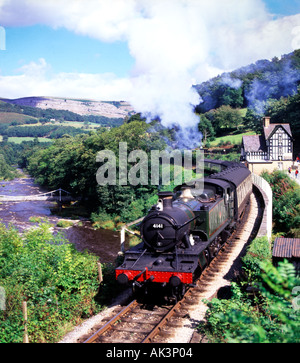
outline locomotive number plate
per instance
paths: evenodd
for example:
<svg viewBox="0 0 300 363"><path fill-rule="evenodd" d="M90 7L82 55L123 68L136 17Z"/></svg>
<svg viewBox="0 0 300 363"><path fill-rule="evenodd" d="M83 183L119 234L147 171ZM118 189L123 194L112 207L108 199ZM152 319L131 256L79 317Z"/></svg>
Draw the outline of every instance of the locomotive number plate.
<svg viewBox="0 0 300 363"><path fill-rule="evenodd" d="M164 229L164 224L158 223L154 223L156 224L152 224L152 228L155 229Z"/></svg>

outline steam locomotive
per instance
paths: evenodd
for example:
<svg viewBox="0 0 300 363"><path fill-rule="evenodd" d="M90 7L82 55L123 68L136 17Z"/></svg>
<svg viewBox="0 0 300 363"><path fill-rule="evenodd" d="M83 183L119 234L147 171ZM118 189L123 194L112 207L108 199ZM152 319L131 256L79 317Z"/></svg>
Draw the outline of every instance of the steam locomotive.
<svg viewBox="0 0 300 363"><path fill-rule="evenodd" d="M176 187L173 192L158 192L158 203L151 208L141 223L140 230L142 242L125 252L124 261L116 270L116 279L122 285L132 283L133 291L140 295L146 295L152 286L160 286L168 298L177 300L182 298L188 285L193 285L201 273L215 256L234 230L252 193L252 180L250 171L242 164L231 162L206 160L205 162L212 164L222 170L202 179L197 179L190 183L184 184Z"/></svg>

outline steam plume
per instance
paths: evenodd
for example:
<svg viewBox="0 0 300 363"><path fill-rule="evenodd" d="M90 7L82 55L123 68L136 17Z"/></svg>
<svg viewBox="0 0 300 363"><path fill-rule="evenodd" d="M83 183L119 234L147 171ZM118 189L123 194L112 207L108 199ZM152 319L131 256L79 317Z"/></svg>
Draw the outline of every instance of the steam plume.
<svg viewBox="0 0 300 363"><path fill-rule="evenodd" d="M102 41L127 41L131 55L135 58L135 66L131 74L131 82L121 82L129 86L122 98L130 101L137 112L160 117L164 126L169 127L176 123L182 131L182 135L187 135L186 130L193 130L186 139L191 140L191 136L195 138L195 143L187 142L190 147L199 146L200 136L196 134L198 119L193 112L193 105L199 104L200 96L191 88L192 84L203 82L225 71L229 71L264 58L268 58L289 53L299 44L297 27L300 21L300 14L282 18L275 19L268 13L262 0L209 0L80 0L25 0L21 2L17 0L0 0L0 18L3 26L45 24L54 28L64 27L71 31L96 38ZM53 84L45 78L24 83L22 76L11 78L9 83L4 77L0 78L0 86L15 82L19 87L22 81L25 87L42 84L46 89L45 94L49 94L49 90L53 90ZM91 77L80 75L77 82L78 87L66 87L71 82L67 74L62 74L60 78L67 81L59 84L67 89L72 89L72 97L76 97L76 89L91 90ZM103 94L87 94L86 98L103 99ZM187 143L181 138L185 147Z"/></svg>

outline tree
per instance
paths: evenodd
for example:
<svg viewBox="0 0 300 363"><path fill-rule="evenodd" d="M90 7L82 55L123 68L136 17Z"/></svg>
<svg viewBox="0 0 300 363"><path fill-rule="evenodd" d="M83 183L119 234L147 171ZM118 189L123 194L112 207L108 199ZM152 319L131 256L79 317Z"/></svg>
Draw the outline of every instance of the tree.
<svg viewBox="0 0 300 363"><path fill-rule="evenodd" d="M220 99L220 104L222 105L226 105L230 106L234 108L239 108L243 106L243 101L244 103L242 92L242 87L237 88L227 87L226 88Z"/></svg>
<svg viewBox="0 0 300 363"><path fill-rule="evenodd" d="M250 108L248 108L245 116L243 121L244 125L244 129L250 129L254 131L259 134L261 134L263 130L262 117Z"/></svg>
<svg viewBox="0 0 300 363"><path fill-rule="evenodd" d="M0 154L0 179L13 179L16 175L16 174L8 164L6 163L5 158L3 154Z"/></svg>
<svg viewBox="0 0 300 363"><path fill-rule="evenodd" d="M203 115L201 115L199 125L198 123L198 128L201 133L202 133L203 137L202 141L205 146L206 144L206 143L212 140L215 136L215 131L210 120L206 117Z"/></svg>
<svg viewBox="0 0 300 363"><path fill-rule="evenodd" d="M241 114L240 111L229 106L221 106L221 107L214 111L213 124L215 130L217 134L220 133L221 129L224 128L231 128L236 127L240 124L242 123L243 119Z"/></svg>
<svg viewBox="0 0 300 363"><path fill-rule="evenodd" d="M300 85L298 88L298 92L294 95L287 98L282 98L279 100L270 100L267 105L266 112L271 118L272 123L290 123L292 133L295 140L299 140L300 136ZM294 142L295 153L298 154L300 151L300 146L299 142Z"/></svg>

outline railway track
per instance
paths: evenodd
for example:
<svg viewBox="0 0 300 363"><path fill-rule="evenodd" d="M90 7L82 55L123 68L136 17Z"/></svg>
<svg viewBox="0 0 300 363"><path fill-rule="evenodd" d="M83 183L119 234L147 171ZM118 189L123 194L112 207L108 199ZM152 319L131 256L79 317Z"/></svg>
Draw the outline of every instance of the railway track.
<svg viewBox="0 0 300 363"><path fill-rule="evenodd" d="M179 343L198 342L202 339L195 333L195 329L204 318L207 307L202 300L211 298L217 295L222 289L226 291L226 286L230 286L230 282L234 277L235 273L240 267L240 261L239 257L250 241L254 239L260 224L261 217L259 196L251 194L250 202L244 213L243 221L237 228L228 241L223 245L218 254L211 262L209 266L202 273L196 285L188 290L181 301L174 305L170 306L146 306L140 303L135 300L125 307L123 307L111 318L107 318L107 322L99 329L90 336L81 340L81 342L88 343L96 342L101 343L163 343Z"/></svg>

